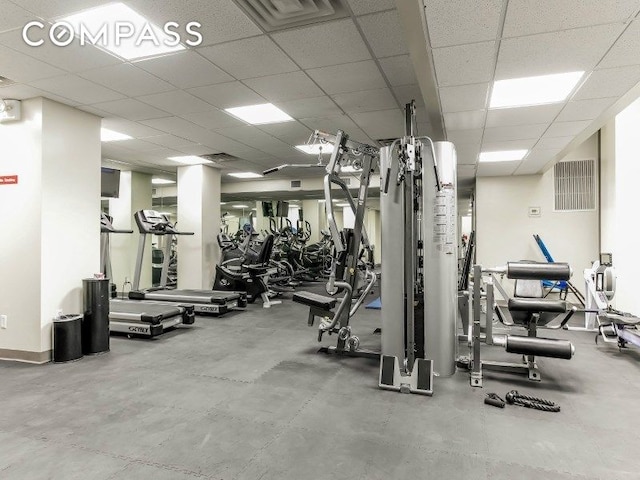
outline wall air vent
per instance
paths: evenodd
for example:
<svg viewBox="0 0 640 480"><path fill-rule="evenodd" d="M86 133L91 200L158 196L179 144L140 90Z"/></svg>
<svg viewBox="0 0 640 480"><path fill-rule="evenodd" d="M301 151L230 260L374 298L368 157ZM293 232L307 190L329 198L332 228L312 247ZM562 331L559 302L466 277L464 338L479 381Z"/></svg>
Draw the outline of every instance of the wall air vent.
<svg viewBox="0 0 640 480"><path fill-rule="evenodd" d="M349 11L343 6L343 0L234 0L251 18L265 30L269 32L338 19L349 16Z"/></svg>
<svg viewBox="0 0 640 480"><path fill-rule="evenodd" d="M290 183L290 188L301 188L301 180L292 180Z"/></svg>
<svg viewBox="0 0 640 480"><path fill-rule="evenodd" d="M595 159L584 160L566 161L556 163L554 167L554 211L584 211L595 210L596 206L596 182Z"/></svg>

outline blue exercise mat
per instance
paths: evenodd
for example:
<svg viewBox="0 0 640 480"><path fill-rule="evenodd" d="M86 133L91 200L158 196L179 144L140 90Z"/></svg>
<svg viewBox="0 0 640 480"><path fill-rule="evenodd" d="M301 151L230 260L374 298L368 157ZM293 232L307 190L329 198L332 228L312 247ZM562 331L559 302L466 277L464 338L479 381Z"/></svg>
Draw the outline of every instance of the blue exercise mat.
<svg viewBox="0 0 640 480"><path fill-rule="evenodd" d="M378 298L367 305L366 306L365 308L368 309L375 309L380 310L381 308L381 299L379 296Z"/></svg>

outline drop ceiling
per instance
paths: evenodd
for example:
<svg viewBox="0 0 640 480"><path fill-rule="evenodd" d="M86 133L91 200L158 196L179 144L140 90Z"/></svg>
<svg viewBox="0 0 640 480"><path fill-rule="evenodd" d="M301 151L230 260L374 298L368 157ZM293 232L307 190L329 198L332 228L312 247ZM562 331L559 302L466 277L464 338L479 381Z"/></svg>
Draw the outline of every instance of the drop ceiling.
<svg viewBox="0 0 640 480"><path fill-rule="evenodd" d="M421 15L418 35L406 35L402 12L412 0L344 0L347 17L283 30L268 31L252 20L234 0L122 0L157 25L171 20L183 23L196 19L202 24L203 44L177 53L140 61L125 61L91 46L30 48L21 39L21 28L27 21L39 18L49 21L108 2L103 0L0 0L0 75L16 82L0 89L0 97L23 99L41 95L102 117L105 127L134 137L128 141L103 143L104 163L150 172L175 172L177 165L166 157L226 153L238 159L224 164L223 171L259 171L284 163L315 162L292 147L306 141L313 129L343 130L360 142L373 143L378 139L398 137L403 133L402 106L415 97L418 103L419 133L443 132L441 136L457 143L460 185L468 186L476 175L491 174L507 175L537 173L585 132L595 131L607 111L640 82L640 3L636 0L545 0L487 0L469 1L415 0ZM493 80L575 70L586 70L586 81L573 97L561 104L488 111L487 102ZM251 126L225 113L224 108L270 101L296 119L287 123ZM518 149L531 149L530 156L515 164L483 168L476 163L481 149ZM417 70L415 37L431 68ZM305 169L275 175L299 178L318 175ZM432 77L433 91L425 89L417 71ZM432 101L438 108L428 111L422 99ZM224 175L224 182L239 181Z"/></svg>

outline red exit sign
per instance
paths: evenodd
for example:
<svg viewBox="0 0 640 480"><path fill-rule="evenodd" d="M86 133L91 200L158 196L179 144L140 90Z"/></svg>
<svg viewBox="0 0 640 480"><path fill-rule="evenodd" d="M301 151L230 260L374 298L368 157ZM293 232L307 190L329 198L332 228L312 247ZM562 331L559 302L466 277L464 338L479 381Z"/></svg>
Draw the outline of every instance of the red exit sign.
<svg viewBox="0 0 640 480"><path fill-rule="evenodd" d="M18 175L4 175L0 176L0 185L14 185L18 183Z"/></svg>

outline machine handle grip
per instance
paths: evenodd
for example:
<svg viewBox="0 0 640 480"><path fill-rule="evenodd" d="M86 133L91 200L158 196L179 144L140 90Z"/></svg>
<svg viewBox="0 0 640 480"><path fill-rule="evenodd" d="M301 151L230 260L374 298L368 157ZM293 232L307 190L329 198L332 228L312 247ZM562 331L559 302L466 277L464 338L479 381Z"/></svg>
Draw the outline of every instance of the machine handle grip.
<svg viewBox="0 0 640 480"><path fill-rule="evenodd" d="M278 171L281 168L277 167L275 167L263 171L263 175L267 175Z"/></svg>

